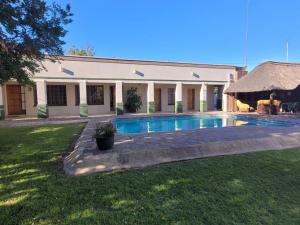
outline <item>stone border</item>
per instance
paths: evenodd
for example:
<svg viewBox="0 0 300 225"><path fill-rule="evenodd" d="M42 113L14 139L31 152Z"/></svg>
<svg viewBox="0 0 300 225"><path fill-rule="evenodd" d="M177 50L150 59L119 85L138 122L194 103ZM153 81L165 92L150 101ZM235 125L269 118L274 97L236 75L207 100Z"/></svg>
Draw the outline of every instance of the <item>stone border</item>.
<svg viewBox="0 0 300 225"><path fill-rule="evenodd" d="M69 155L64 158L64 171L69 175L73 175L74 173L75 165L83 160L84 160L84 152L87 148L91 148L93 146L89 146L94 143L93 136L96 125L99 122L105 122L109 121L112 117L106 117L108 118L103 118L99 120L95 119L90 119L88 123L87 123L80 136L76 142L74 148L74 149Z"/></svg>
<svg viewBox="0 0 300 225"><path fill-rule="evenodd" d="M134 135L127 136L121 135L116 135L116 141L115 148L112 150L101 152L96 149L96 144L92 137L96 123L106 121L112 118L104 118L101 120L95 119L88 122L76 144L73 152L64 159L64 171L70 176L85 175L96 172L101 172L133 168L142 168L146 166L177 161L218 156L255 152L269 150L278 150L296 147L300 147L300 127L261 127L247 126L241 127L213 128L201 129L190 131L183 131ZM199 139L211 136L210 140L197 141L196 144L191 144L194 139ZM169 137L173 137L175 142L165 147ZM185 144L186 139L187 135L191 139L189 144ZM164 144L159 144L154 138L163 140ZM176 143L180 137L182 142ZM148 143L147 139L153 141ZM227 135L229 138L223 137Z"/></svg>

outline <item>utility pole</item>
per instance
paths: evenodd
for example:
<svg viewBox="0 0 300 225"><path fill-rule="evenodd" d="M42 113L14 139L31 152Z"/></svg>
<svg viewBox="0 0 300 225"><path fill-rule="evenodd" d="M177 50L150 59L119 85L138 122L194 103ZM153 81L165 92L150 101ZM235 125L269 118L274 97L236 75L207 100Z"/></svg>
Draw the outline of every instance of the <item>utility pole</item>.
<svg viewBox="0 0 300 225"><path fill-rule="evenodd" d="M250 0L247 0L246 11L246 27L245 38L245 42L244 63L245 67L247 67L248 63L248 41L249 25L249 12Z"/></svg>
<svg viewBox="0 0 300 225"><path fill-rule="evenodd" d="M286 62L289 62L289 44L287 39L286 44Z"/></svg>

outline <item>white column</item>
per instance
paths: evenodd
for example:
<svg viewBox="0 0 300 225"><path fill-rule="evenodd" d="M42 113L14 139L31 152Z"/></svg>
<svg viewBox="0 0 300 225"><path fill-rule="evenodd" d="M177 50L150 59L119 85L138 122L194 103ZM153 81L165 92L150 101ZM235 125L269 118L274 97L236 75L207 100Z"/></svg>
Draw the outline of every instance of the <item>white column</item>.
<svg viewBox="0 0 300 225"><path fill-rule="evenodd" d="M3 93L3 88L1 84L0 87L0 105L4 105L4 101L3 96L4 98Z"/></svg>
<svg viewBox="0 0 300 225"><path fill-rule="evenodd" d="M37 101L38 105L46 105L47 103L47 88L46 81L44 80L40 80L36 82L37 96Z"/></svg>
<svg viewBox="0 0 300 225"><path fill-rule="evenodd" d="M227 112L228 110L228 95L224 93L227 88L228 88L230 84L228 83L227 83L223 86L222 99L222 110L223 112Z"/></svg>
<svg viewBox="0 0 300 225"><path fill-rule="evenodd" d="M223 117L222 120L222 127L227 127L228 125L228 118L227 117Z"/></svg>
<svg viewBox="0 0 300 225"><path fill-rule="evenodd" d="M46 118L48 117L48 113L47 96L47 87L46 80L39 80L37 81L36 81L37 99L37 116L40 118Z"/></svg>
<svg viewBox="0 0 300 225"><path fill-rule="evenodd" d="M175 95L175 113L181 113L183 112L182 99L182 84L181 82L177 82L176 84Z"/></svg>
<svg viewBox="0 0 300 225"><path fill-rule="evenodd" d="M86 85L86 81L84 80L85 81L81 81L79 82L80 98L80 104L87 104L87 96Z"/></svg>
<svg viewBox="0 0 300 225"><path fill-rule="evenodd" d="M0 120L3 120L5 117L4 101L3 90L2 85L0 85Z"/></svg>
<svg viewBox="0 0 300 225"><path fill-rule="evenodd" d="M87 92L86 87L87 85L85 80L83 80L79 82L79 88L80 104L80 116L82 117L86 117L88 116L88 112L87 97Z"/></svg>
<svg viewBox="0 0 300 225"><path fill-rule="evenodd" d="M200 112L206 112L207 110L207 84L202 84L200 90Z"/></svg>
<svg viewBox="0 0 300 225"><path fill-rule="evenodd" d="M116 95L116 114L118 115L122 115L124 113L123 96L123 86L122 81L117 81L116 84L116 89L115 87L116 92L115 97Z"/></svg>
<svg viewBox="0 0 300 225"><path fill-rule="evenodd" d="M154 113L155 111L154 93L154 82L148 82L147 91L147 113Z"/></svg>

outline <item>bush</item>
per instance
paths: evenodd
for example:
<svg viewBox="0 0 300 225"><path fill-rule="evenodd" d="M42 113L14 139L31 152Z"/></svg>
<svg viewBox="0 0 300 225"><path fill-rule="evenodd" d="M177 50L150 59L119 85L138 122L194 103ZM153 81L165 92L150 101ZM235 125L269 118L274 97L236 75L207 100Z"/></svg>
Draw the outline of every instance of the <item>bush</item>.
<svg viewBox="0 0 300 225"><path fill-rule="evenodd" d="M127 96L125 105L124 105L127 112L134 113L138 111L141 108L142 104L141 98L138 94L137 96L137 88L130 88L127 92Z"/></svg>
<svg viewBox="0 0 300 225"><path fill-rule="evenodd" d="M116 133L116 129L112 123L111 121L107 123L101 123L97 124L96 129L96 131L94 137L96 138L100 138L109 137L115 134L113 133Z"/></svg>

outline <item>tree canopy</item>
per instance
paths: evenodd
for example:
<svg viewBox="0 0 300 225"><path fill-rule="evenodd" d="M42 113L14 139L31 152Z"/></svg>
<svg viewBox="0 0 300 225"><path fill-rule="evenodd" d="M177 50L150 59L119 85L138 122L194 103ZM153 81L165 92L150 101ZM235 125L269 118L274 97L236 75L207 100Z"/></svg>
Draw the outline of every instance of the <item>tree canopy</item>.
<svg viewBox="0 0 300 225"><path fill-rule="evenodd" d="M30 79L34 73L40 71L43 67L42 62L48 54L51 59L55 59L55 55L59 55L63 54L62 45L66 43L61 39L66 35L67 31L64 29L64 25L69 24L71 21L72 14L70 10L70 4L63 7L54 2L50 4L43 0L1 0L0 3L0 84L11 79L14 79L23 84L30 83Z"/></svg>
<svg viewBox="0 0 300 225"><path fill-rule="evenodd" d="M95 54L94 48L89 46L90 47L84 48L77 48L73 46L73 47L70 48L68 52L68 54L72 55L87 56L94 56Z"/></svg>

